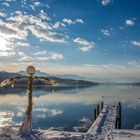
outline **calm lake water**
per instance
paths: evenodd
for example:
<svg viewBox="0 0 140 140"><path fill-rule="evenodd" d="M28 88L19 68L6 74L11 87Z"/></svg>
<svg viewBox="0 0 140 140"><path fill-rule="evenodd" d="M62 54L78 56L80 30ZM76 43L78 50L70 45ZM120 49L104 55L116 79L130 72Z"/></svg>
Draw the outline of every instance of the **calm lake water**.
<svg viewBox="0 0 140 140"><path fill-rule="evenodd" d="M78 89L80 88L54 89L47 89L47 87L42 88L33 88L33 107L32 118L33 128L48 129L61 129L67 131L87 131L91 124L93 120L93 111L97 104L103 101L107 104L117 104L120 100L122 103L122 128L133 129L140 129L140 91L140 87L136 86L131 86L121 85L123 86L115 85L99 85L101 86L96 86L88 88L84 88ZM27 93L26 88L4 88L0 90L0 127L8 125L12 125L16 127L22 126L21 125L25 116L25 112L27 107L28 101Z"/></svg>

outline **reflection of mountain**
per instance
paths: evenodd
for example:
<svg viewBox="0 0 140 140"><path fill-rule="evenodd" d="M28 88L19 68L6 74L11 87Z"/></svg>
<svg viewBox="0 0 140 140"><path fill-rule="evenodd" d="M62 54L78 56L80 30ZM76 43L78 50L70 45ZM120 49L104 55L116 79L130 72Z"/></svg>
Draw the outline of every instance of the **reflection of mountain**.
<svg viewBox="0 0 140 140"><path fill-rule="evenodd" d="M76 75L74 80L73 77L74 79L74 74L71 80L69 77L68 79L64 78L62 78L54 76L50 76L49 74L42 72L38 70L37 70L35 75L38 76L40 76L47 77L47 78L55 80L57 83L57 85L55 86L62 87L87 87L91 86L98 85L98 83L85 80L77 80L78 75L76 78ZM12 73L4 72L0 72L0 81L4 80L5 79L11 78L21 75L26 75L26 72L22 71L18 72L20 73ZM28 80L26 79L19 79L21 80L16 80L15 82L15 86L23 86L27 85ZM46 85L47 84L43 81L38 80L34 80L34 85L38 86L42 85Z"/></svg>

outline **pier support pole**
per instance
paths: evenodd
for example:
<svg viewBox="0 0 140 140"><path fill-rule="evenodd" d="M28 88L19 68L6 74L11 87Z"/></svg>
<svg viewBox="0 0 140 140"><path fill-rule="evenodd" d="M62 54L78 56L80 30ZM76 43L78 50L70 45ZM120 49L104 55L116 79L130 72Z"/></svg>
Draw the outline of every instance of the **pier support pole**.
<svg viewBox="0 0 140 140"><path fill-rule="evenodd" d="M97 117L99 114L99 103L97 106Z"/></svg>
<svg viewBox="0 0 140 140"><path fill-rule="evenodd" d="M96 109L94 109L94 121L95 121L97 117L96 113Z"/></svg>
<svg viewBox="0 0 140 140"><path fill-rule="evenodd" d="M122 121L122 111L121 102L119 102L118 107L118 129L121 129Z"/></svg>
<svg viewBox="0 0 140 140"><path fill-rule="evenodd" d="M104 104L102 100L101 105L101 112L103 109Z"/></svg>

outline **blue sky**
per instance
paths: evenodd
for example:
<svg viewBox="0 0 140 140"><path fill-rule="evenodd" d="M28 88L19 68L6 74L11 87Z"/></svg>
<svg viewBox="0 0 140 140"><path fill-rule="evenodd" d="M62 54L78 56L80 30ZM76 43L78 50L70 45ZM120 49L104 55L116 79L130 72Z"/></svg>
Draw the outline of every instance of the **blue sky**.
<svg viewBox="0 0 140 140"><path fill-rule="evenodd" d="M117 80L139 80L140 70L140 27L140 7L139 9L140 1L138 0L17 0L0 0L0 62L1 70L14 71L24 70L29 65L34 65L38 69L53 74L76 74L89 77L110 80L114 79Z"/></svg>

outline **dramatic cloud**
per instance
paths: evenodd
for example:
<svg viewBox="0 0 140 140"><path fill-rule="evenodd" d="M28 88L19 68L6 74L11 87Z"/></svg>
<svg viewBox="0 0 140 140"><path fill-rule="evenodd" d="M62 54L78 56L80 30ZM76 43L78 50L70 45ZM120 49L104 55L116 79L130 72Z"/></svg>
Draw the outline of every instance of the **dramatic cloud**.
<svg viewBox="0 0 140 140"><path fill-rule="evenodd" d="M134 45L140 47L140 41L129 41Z"/></svg>
<svg viewBox="0 0 140 140"><path fill-rule="evenodd" d="M132 19L128 19L125 21L126 25L130 26L134 26L135 24L134 20Z"/></svg>
<svg viewBox="0 0 140 140"><path fill-rule="evenodd" d="M111 35L109 30L105 29L101 29L101 31L104 35L109 36Z"/></svg>
<svg viewBox="0 0 140 140"><path fill-rule="evenodd" d="M41 18L36 16L30 15L23 15L22 12L18 11L17 10L16 14L8 18L8 22L6 22L2 20L0 20L0 36L4 37L8 43L11 43L11 45L24 46L29 46L29 44L24 42L25 43L15 43L14 45L13 41L16 39L21 40L26 40L29 35L29 31L36 37L41 40L52 42L57 42L61 43L65 42L66 35L64 35L61 33L56 32L55 33L54 28L57 28L58 24L57 26L58 22L56 25L51 25L53 24L42 21L42 18L49 18L42 10L41 13L42 14L44 15L38 15L42 17Z"/></svg>
<svg viewBox="0 0 140 140"><path fill-rule="evenodd" d="M82 46L80 49L81 51L86 52L90 51L93 47L94 49L94 44L95 46L94 42L90 41L92 42L90 42L84 39L80 38L77 38L73 40L74 42Z"/></svg>

